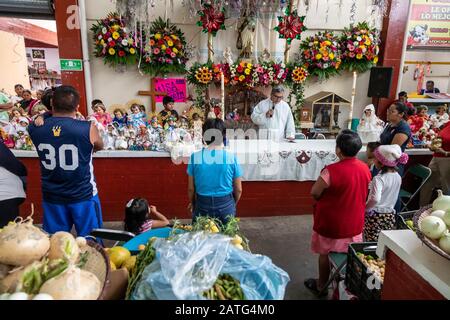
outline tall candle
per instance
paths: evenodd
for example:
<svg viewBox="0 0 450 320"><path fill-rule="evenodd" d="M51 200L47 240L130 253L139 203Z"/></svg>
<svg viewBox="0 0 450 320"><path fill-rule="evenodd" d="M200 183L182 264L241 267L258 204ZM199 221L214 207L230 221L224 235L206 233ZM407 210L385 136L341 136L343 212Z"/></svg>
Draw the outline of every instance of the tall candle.
<svg viewBox="0 0 450 320"><path fill-rule="evenodd" d="M353 116L354 100L355 100L356 92L357 73L355 70L353 73L353 79L352 92L350 108L349 115L349 121L348 128L351 129Z"/></svg>
<svg viewBox="0 0 450 320"><path fill-rule="evenodd" d="M222 113L222 120L224 120L225 108L225 87L224 78L224 74L225 73L221 72L221 95Z"/></svg>

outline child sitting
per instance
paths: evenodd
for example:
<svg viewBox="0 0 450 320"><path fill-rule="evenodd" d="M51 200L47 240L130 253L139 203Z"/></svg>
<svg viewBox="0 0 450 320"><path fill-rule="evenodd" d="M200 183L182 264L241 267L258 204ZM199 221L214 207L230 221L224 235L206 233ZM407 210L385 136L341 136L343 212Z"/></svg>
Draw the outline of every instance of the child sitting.
<svg viewBox="0 0 450 320"><path fill-rule="evenodd" d="M125 231L131 232L137 235L141 233L145 232L153 228L159 228L167 226L169 224L169 220L162 214L158 212L156 207L149 205L147 200L143 198L136 198L129 201L126 206L125 213L124 227Z"/></svg>
<svg viewBox="0 0 450 320"><path fill-rule="evenodd" d="M369 183L371 179L370 171L365 163L357 159L356 156L362 147L362 142L357 133L346 129L339 134L336 140L336 151L339 161L324 168L320 176L312 188L311 194L317 202L314 208L314 218L311 245L312 252L319 254L319 279L307 279L304 285L318 296L326 295L328 291L324 287L330 275L330 269L328 256L329 252L339 252L346 253L351 242L361 242L364 224L364 215Z"/></svg>
<svg viewBox="0 0 450 320"><path fill-rule="evenodd" d="M427 122L429 117L428 116L427 111L428 113L428 107L424 105L422 105L417 107L417 114L410 117L409 116L408 123L410 126L412 134L418 134L421 128L429 126Z"/></svg>
<svg viewBox="0 0 450 320"><path fill-rule="evenodd" d="M379 234L381 230L390 230L395 228L395 207L402 182L402 178L396 170L397 164L406 164L408 160L408 155L402 152L398 145L382 145L375 149L374 154L374 163L379 172L373 179L369 186L370 191L366 205L366 211L364 233L364 241L377 242Z"/></svg>

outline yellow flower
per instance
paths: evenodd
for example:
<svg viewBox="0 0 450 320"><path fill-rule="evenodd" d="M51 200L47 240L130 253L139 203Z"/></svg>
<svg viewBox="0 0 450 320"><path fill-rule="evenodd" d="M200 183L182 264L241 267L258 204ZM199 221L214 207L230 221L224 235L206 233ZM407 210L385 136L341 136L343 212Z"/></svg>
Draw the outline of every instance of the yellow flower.
<svg viewBox="0 0 450 320"><path fill-rule="evenodd" d="M252 68L252 64L248 63L247 68L251 69Z"/></svg>
<svg viewBox="0 0 450 320"><path fill-rule="evenodd" d="M317 59L315 60L319 60L323 57L322 56L321 54L316 54L315 58Z"/></svg>
<svg viewBox="0 0 450 320"><path fill-rule="evenodd" d="M173 42L172 41L168 41L167 43L169 47L172 47L173 46Z"/></svg>
<svg viewBox="0 0 450 320"><path fill-rule="evenodd" d="M113 25L112 27L116 32L120 27L120 26L116 24L117 25Z"/></svg>
<svg viewBox="0 0 450 320"><path fill-rule="evenodd" d="M356 57L358 59L362 59L363 55L361 54L357 54Z"/></svg>
<svg viewBox="0 0 450 320"><path fill-rule="evenodd" d="M105 43L106 42L102 39L100 42L101 45L104 45Z"/></svg>
<svg viewBox="0 0 450 320"><path fill-rule="evenodd" d="M245 78L244 74L243 76L242 74L239 78L239 82L240 80L242 82Z"/></svg>
<svg viewBox="0 0 450 320"><path fill-rule="evenodd" d="M110 55L114 55L116 51L115 50L114 48L110 48L108 52L109 52Z"/></svg>
<svg viewBox="0 0 450 320"><path fill-rule="evenodd" d="M158 40L161 38L161 34L157 33L156 35L155 33L155 39Z"/></svg>
<svg viewBox="0 0 450 320"><path fill-rule="evenodd" d="M162 50L166 50L166 46L164 45L162 45L161 48Z"/></svg>
<svg viewBox="0 0 450 320"><path fill-rule="evenodd" d="M245 69L244 73L248 75L250 75L251 71L251 69Z"/></svg>
<svg viewBox="0 0 450 320"><path fill-rule="evenodd" d="M362 50L366 49L366 46L365 45L361 45L360 47Z"/></svg>
<svg viewBox="0 0 450 320"><path fill-rule="evenodd" d="M365 43L366 47L367 46L371 45L371 42L368 38Z"/></svg>
<svg viewBox="0 0 450 320"><path fill-rule="evenodd" d="M328 46L332 45L331 44L331 42L327 40L326 39L325 44Z"/></svg>
<svg viewBox="0 0 450 320"><path fill-rule="evenodd" d="M136 54L134 53L136 52L134 48L130 48L129 52L132 54Z"/></svg>
<svg viewBox="0 0 450 320"><path fill-rule="evenodd" d="M171 35L172 39L176 40L179 38L175 35Z"/></svg>
<svg viewBox="0 0 450 320"><path fill-rule="evenodd" d="M335 69L339 69L340 65L341 65L341 61L338 61L336 64Z"/></svg>
<svg viewBox="0 0 450 320"><path fill-rule="evenodd" d="M121 35L117 32L113 32L112 36L114 40L117 40L120 36Z"/></svg>
<svg viewBox="0 0 450 320"><path fill-rule="evenodd" d="M378 57L377 55L373 60L373 63L376 64L377 64L379 58Z"/></svg>
<svg viewBox="0 0 450 320"><path fill-rule="evenodd" d="M178 53L178 49L177 48L173 48L172 50L175 54Z"/></svg>
<svg viewBox="0 0 450 320"><path fill-rule="evenodd" d="M330 53L329 56L330 59L333 60L335 56L334 57L334 53Z"/></svg>

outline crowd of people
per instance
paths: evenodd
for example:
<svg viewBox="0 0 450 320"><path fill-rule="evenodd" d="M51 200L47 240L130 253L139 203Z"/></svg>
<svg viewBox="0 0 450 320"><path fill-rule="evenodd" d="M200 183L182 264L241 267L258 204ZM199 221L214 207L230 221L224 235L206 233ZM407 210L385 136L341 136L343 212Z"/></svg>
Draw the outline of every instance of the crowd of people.
<svg viewBox="0 0 450 320"><path fill-rule="evenodd" d="M346 252L349 242L377 241L380 231L394 228L395 215L400 209L399 195L404 167L408 160L405 149L411 137L411 128L406 119L410 111L404 101L394 101L388 109L387 122L377 141L370 141L367 150L367 164L356 158L364 143L356 131L342 130L336 140L336 154L340 161L325 167L310 191L315 201L311 250L319 256L319 278L305 280L305 285L316 294L321 294L330 272L328 258L330 252ZM78 235L86 237L93 229L102 227L102 211L92 163L93 153L106 147L97 125L115 121L124 127L129 123L144 121L140 108L132 108L132 117L124 119L125 113L114 112L114 120L106 115L102 101L93 101L94 121L82 121L78 114L80 96L72 86L62 86L42 94L40 101L49 111L37 115L28 127L29 134L40 159L44 217L43 227L46 232L70 231L74 225ZM236 156L225 149L225 124L220 118L208 119L203 123L202 131L211 133L204 136L204 148L192 154L187 168L189 208L193 219L203 215L211 216L226 222L228 217L236 215L236 206L242 195L242 170ZM0 228L19 214L19 207L26 197L26 182L27 170L6 146L3 138L0 145ZM129 200L125 206L124 229L136 234L169 224L167 218L145 199L139 197ZM277 129L275 123L281 123L281 137L292 138L289 112L279 106L284 92L275 88L269 98L256 108L254 117L263 126L270 129ZM440 146L433 148L434 154L430 167L433 171L432 183L428 185L429 189L441 184L445 194L449 193L450 161L450 122L439 127ZM175 113L169 101L162 115L167 124ZM431 194L428 189L422 195L423 203L431 202ZM8 103L0 105L3 109L12 105Z"/></svg>

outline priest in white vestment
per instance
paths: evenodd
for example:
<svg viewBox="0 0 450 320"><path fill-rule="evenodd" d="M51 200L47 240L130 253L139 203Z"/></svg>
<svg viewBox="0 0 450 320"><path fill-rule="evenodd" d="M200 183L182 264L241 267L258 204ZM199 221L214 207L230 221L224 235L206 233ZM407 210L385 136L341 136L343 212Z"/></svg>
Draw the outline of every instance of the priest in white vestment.
<svg viewBox="0 0 450 320"><path fill-rule="evenodd" d="M260 139L268 139L274 141L281 141L285 139L291 140L295 140L295 127L293 115L290 106L283 100L284 94L284 87L274 87L271 93L271 97L262 101L256 105L252 113L251 118L254 123L259 126L260 132Z"/></svg>

